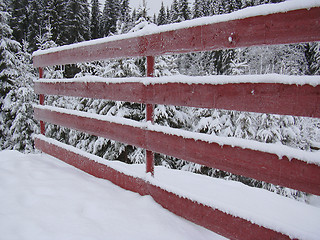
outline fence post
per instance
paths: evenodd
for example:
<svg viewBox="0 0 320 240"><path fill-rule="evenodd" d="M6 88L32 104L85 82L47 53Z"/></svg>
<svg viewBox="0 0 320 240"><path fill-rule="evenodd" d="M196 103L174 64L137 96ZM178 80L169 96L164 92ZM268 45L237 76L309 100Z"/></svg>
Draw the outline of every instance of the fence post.
<svg viewBox="0 0 320 240"><path fill-rule="evenodd" d="M45 135L45 123L42 121L40 121L40 131L42 135ZM39 101L40 105L44 105L44 94L40 94L39 97ZM39 70L39 78L43 78L43 68L40 67Z"/></svg>
<svg viewBox="0 0 320 240"><path fill-rule="evenodd" d="M148 173L150 172L153 177L154 175L154 153L151 151L146 150L146 172ZM153 56L147 56L147 77L154 77L154 62L155 64L154 58ZM146 104L146 119L147 121L151 121L153 124L154 106L151 104Z"/></svg>

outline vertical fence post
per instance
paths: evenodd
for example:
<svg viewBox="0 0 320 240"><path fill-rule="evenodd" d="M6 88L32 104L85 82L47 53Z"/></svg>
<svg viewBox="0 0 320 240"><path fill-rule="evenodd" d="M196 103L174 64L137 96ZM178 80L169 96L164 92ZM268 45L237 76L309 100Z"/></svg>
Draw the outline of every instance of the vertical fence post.
<svg viewBox="0 0 320 240"><path fill-rule="evenodd" d="M45 135L45 123L42 121L40 121L40 131L42 135ZM40 105L44 105L44 94L40 94L39 97L39 101ZM39 70L39 78L43 78L43 68L40 67Z"/></svg>
<svg viewBox="0 0 320 240"><path fill-rule="evenodd" d="M153 177L154 175L154 153L151 151L146 150L146 172L148 173L150 172ZM147 77L154 77L154 62L155 64L154 58L153 56L147 56ZM151 121L153 124L154 106L151 104L146 104L146 119L147 121Z"/></svg>

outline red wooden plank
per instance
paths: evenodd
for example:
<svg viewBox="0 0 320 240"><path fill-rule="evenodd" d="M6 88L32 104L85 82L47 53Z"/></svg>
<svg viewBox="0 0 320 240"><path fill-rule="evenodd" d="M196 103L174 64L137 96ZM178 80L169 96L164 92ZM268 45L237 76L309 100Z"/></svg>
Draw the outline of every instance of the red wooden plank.
<svg viewBox="0 0 320 240"><path fill-rule="evenodd" d="M243 111L268 113L289 115L313 117L320 117L320 85L315 87L308 85L304 85L300 86L276 83L246 83L217 85L207 84L188 84L178 83L156 84L145 85L141 83L113 83L91 82L85 83L77 82L47 83L35 82L35 92L40 94L76 96L94 98L143 103L152 104L177 105L205 108L214 108Z"/></svg>
<svg viewBox="0 0 320 240"><path fill-rule="evenodd" d="M85 132L94 135L99 136L128 144L137 146L141 147L145 146L145 137L144 130L140 128L136 128L132 126L109 122L93 118L89 118L70 114L47 110L40 109L36 107L34 109L34 115L36 119L70 128Z"/></svg>
<svg viewBox="0 0 320 240"><path fill-rule="evenodd" d="M183 198L156 186L148 184L148 191L155 201L165 208L177 215L226 237L230 239L252 240L255 239L263 240L278 239L290 239L289 237L281 233L259 226L241 218L232 216L221 211L193 201L187 198Z"/></svg>
<svg viewBox="0 0 320 240"><path fill-rule="evenodd" d="M187 28L153 34L145 36L101 43L53 52L43 55L37 55L33 57L33 63L35 67L41 67L55 65L59 65L89 61L116 58L163 55L164 54L181 53L212 50L270 44L281 44L303 42L320 41L320 27L319 23L320 7L296 10L283 13L277 13L264 16L258 16L225 22ZM231 42L229 37L233 37Z"/></svg>
<svg viewBox="0 0 320 240"><path fill-rule="evenodd" d="M108 180L117 185L125 189L139 193L141 195L151 195L155 201L165 208L179 216L202 226L217 233L225 236L231 239L269 239L289 239L289 237L280 233L274 231L257 225L248 221L225 213L221 211L191 200L187 198L183 198L173 193L167 191L151 184L142 179L129 176L116 170L81 155L80 154L54 144L52 144L38 138L35 138L35 144L36 148L42 151L84 171L96 177Z"/></svg>
<svg viewBox="0 0 320 240"><path fill-rule="evenodd" d="M268 113L299 116L320 117L320 110L319 106L320 100L320 86L315 87L308 85L299 86L275 83L250 83L228 84L219 85L201 84L190 84L169 83L167 84L157 84L148 86L152 89L147 93L152 93L146 101L153 103L196 107L205 108L213 108L253 112Z"/></svg>
<svg viewBox="0 0 320 240"><path fill-rule="evenodd" d="M150 151L161 153L222 170L279 185L288 187L310 193L320 195L320 166L313 164L308 164L302 161L294 159L289 160L285 157L280 160L278 155L249 149L243 149L239 147L233 147L226 145L222 147L216 143L209 143L204 141L189 139L174 135L169 135L164 133L147 130L130 126L107 122L93 118L89 118L52 111L40 109L36 107L34 110L36 119L86 132L98 136L109 138L129 144L144 148Z"/></svg>
<svg viewBox="0 0 320 240"><path fill-rule="evenodd" d="M40 133L44 135L45 133L45 123L42 121L40 121ZM40 105L44 105L44 102L45 98L44 94L39 94L39 103ZM43 68L40 67L39 70L39 78L43 78Z"/></svg>
<svg viewBox="0 0 320 240"><path fill-rule="evenodd" d="M43 82L35 82L34 87L35 93L41 94L52 95L68 96L83 97L101 99L117 100L121 101L134 102L142 103L144 99L144 93L145 89L143 84L126 82L127 83L114 83L92 82L83 82L71 81L69 82L59 82L55 83Z"/></svg>
<svg viewBox="0 0 320 240"><path fill-rule="evenodd" d="M151 149L155 152L161 153L210 167L216 168L222 170L236 174L279 185L318 195L320 195L320 166L313 164L309 164L296 159L289 160L286 156L281 159L275 154L274 154L225 145L223 147L216 143L210 143L203 141L183 138L178 136L165 134L160 132L148 131L146 136L147 142L147 148Z"/></svg>

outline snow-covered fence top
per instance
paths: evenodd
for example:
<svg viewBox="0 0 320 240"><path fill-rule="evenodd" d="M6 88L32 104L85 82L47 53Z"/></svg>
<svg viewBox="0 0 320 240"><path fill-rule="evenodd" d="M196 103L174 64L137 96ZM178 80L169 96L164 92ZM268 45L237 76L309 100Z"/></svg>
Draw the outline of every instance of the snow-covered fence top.
<svg viewBox="0 0 320 240"><path fill-rule="evenodd" d="M214 76L198 77L178 75L154 78L103 78L95 76L88 76L70 80L71 79L42 79L35 81L35 91L42 94L86 97L90 98L107 99L118 101L136 102L141 103L186 106L204 108L213 108L264 113L313 117L320 117L319 98L320 80L320 76L289 76L274 74L269 74L265 75L220 76Z"/></svg>
<svg viewBox="0 0 320 240"><path fill-rule="evenodd" d="M276 210L273 219L268 219L268 223L260 217L234 210L230 211L223 205L199 202L180 193L161 186L149 176L141 177L113 167L105 161L77 149L45 137L44 121L129 144L146 149L147 163L147 172L153 174L153 152L161 153L218 169L314 194L320 195L320 152L308 152L275 144L269 144L234 138L224 138L186 131L157 125L152 122L153 104L163 104L210 108L220 108L234 110L293 115L297 116L320 117L320 77L306 77L273 75L259 76L233 76L195 77L175 76L160 78L105 79L94 77L55 80L49 79L42 79L44 66L58 65L103 59L147 56L147 76L153 76L154 56L162 54L190 52L269 44L280 44L320 40L320 1L289 1L284 3L247 9L232 14L189 21L183 23L151 29L147 28L137 32L36 52L34 56L34 67L40 67L40 80L35 82L35 90L40 96L40 105L35 107L35 117L40 120L42 135L35 137L35 146L39 149L79 168L95 176L107 179L122 187L144 195L149 194L160 204L174 213L232 239L274 239L305 238L316 239L318 234L285 223L279 227L269 222L277 222ZM146 103L146 121L140 122L121 118L109 117L44 105L44 95L63 95Z"/></svg>
<svg viewBox="0 0 320 240"><path fill-rule="evenodd" d="M35 51L33 60L35 67L40 67L114 58L145 56L151 56L176 53L181 53L222 49L240 47L259 45L284 44L288 43L320 41L320 23L319 25L320 3L318 0L295 0L277 4L263 5L245 9L229 14L201 18L187 21L180 23L161 26L158 27L153 25L147 26L139 31L126 34L58 47L47 50Z"/></svg>

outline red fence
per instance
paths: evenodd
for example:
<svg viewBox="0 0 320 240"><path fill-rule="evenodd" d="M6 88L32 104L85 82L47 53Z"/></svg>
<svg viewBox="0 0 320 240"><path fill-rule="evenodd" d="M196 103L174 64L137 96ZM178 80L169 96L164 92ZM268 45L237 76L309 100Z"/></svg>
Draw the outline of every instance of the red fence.
<svg viewBox="0 0 320 240"><path fill-rule="evenodd" d="M170 82L163 84L157 81L146 83L144 79L138 79L134 82L109 82L93 81L83 82L72 79L65 81L43 80L35 81L35 90L40 96L40 106L35 107L35 118L41 121L41 133L44 134L44 122L60 125L146 149L147 161L147 172L153 173L153 152L161 153L222 170L314 194L320 195L320 166L315 162L307 163L298 156L291 159L284 157L280 160L276 151L265 150L265 144L259 149L241 145L235 146L208 141L199 134L199 138L187 137L167 128L162 129L149 122L149 128L130 121L126 124L112 119L105 119L79 112L44 106L44 95L63 95L143 103L147 105L147 120L152 122L153 104L159 104L236 110L313 117L320 118L320 86L260 82L254 83L247 82L218 84L214 83L185 83L174 80L174 75ZM161 31L147 35L131 34L64 47L34 54L34 66L40 68L40 79L43 75L42 67L113 58L147 56L147 76L153 76L154 55L192 52L248 46L320 41L320 6L309 9L301 9L190 27ZM176 214L227 237L235 239L283 239L290 238L283 234L221 211L179 196L154 185L143 179L130 176L108 167L44 137L35 137L35 147L79 168L95 176L107 179L122 187L144 195L149 194L160 204Z"/></svg>

